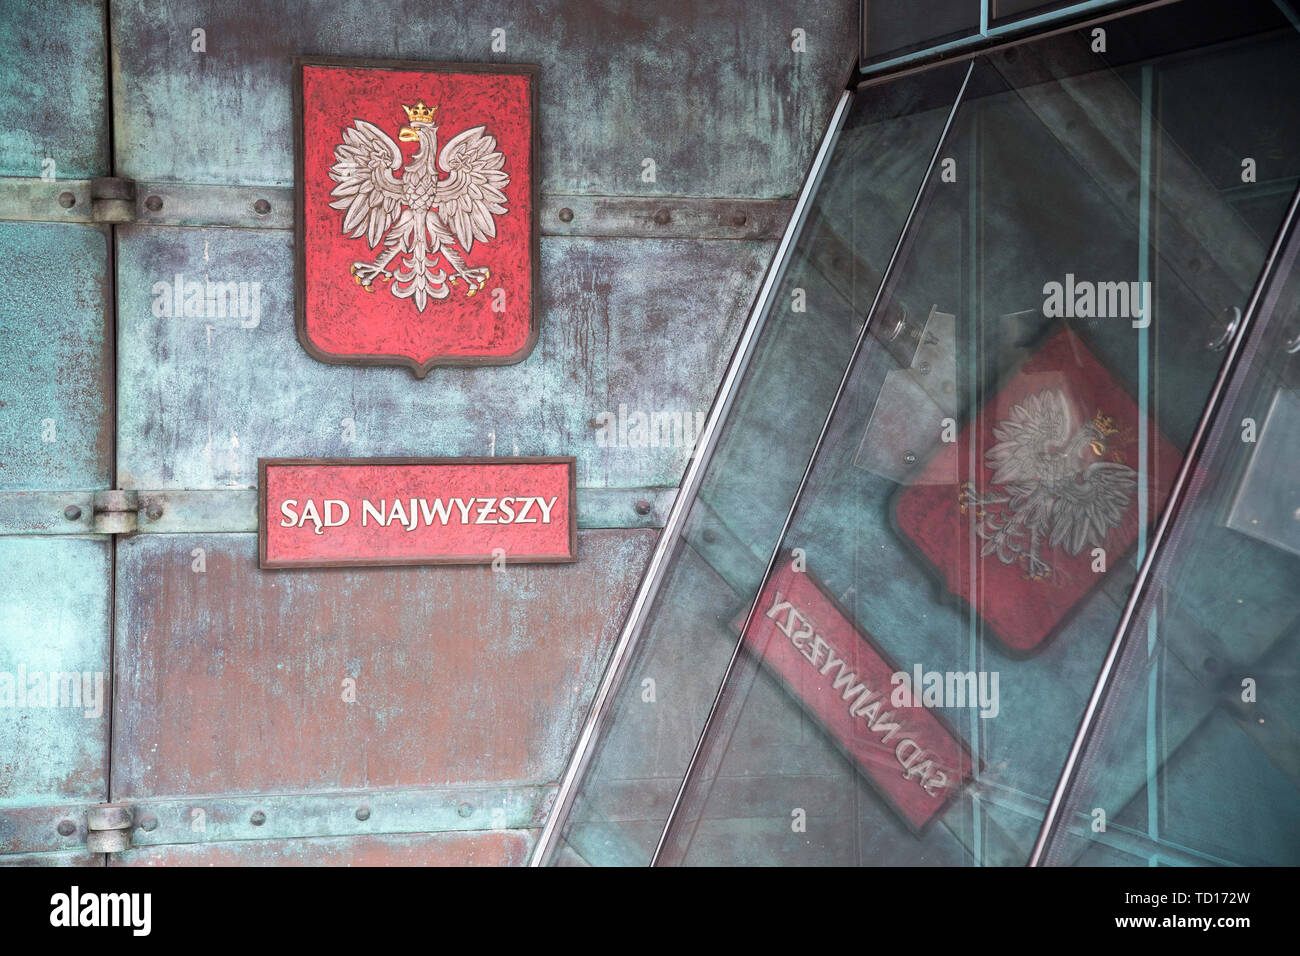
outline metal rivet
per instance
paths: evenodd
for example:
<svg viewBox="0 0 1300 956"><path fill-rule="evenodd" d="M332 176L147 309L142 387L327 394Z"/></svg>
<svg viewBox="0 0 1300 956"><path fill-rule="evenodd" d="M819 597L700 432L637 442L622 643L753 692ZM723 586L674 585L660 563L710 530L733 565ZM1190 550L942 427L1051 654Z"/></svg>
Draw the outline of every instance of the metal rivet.
<svg viewBox="0 0 1300 956"><path fill-rule="evenodd" d="M152 814L147 814L139 821L139 828L147 832L152 832L158 827L158 820L156 816Z"/></svg>
<svg viewBox="0 0 1300 956"><path fill-rule="evenodd" d="M77 827L75 823L70 819L66 819L59 822L57 826L57 832L61 835L65 837L71 836L76 833Z"/></svg>
<svg viewBox="0 0 1300 956"><path fill-rule="evenodd" d="M269 201L263 198L256 201L253 206L254 211L259 215L265 215L269 213L271 209Z"/></svg>
<svg viewBox="0 0 1300 956"><path fill-rule="evenodd" d="M265 823L266 819L265 813L259 810L252 813L250 817L250 823L254 826L260 827Z"/></svg>
<svg viewBox="0 0 1300 956"><path fill-rule="evenodd" d="M159 520L163 515L163 509L161 505L156 504L152 504L148 506L146 513L149 519L155 521Z"/></svg>
<svg viewBox="0 0 1300 956"><path fill-rule="evenodd" d="M908 465L915 463L917 459L916 455L908 450L903 456L905 463L910 464Z"/></svg>
<svg viewBox="0 0 1300 956"><path fill-rule="evenodd" d="M150 195L145 200L144 206L151 212L157 212L161 210L163 206L163 199L157 195Z"/></svg>
<svg viewBox="0 0 1300 956"><path fill-rule="evenodd" d="M671 219L670 211L666 208L661 208L655 212L653 218L655 223L661 225L665 225L669 223Z"/></svg>
<svg viewBox="0 0 1300 956"><path fill-rule="evenodd" d="M733 217L732 221L734 226L739 227L744 227L747 223L747 215L743 212L738 212Z"/></svg>
<svg viewBox="0 0 1300 956"><path fill-rule="evenodd" d="M650 514L652 510L652 505L648 500L640 499L634 505L636 513L642 516L646 516Z"/></svg>
<svg viewBox="0 0 1300 956"><path fill-rule="evenodd" d="M573 210L567 207L559 209L558 218L563 222L571 222L573 218Z"/></svg>
<svg viewBox="0 0 1300 956"><path fill-rule="evenodd" d="M467 803L462 803L458 806L457 811L458 815L463 818L468 818L473 812L473 808L471 804Z"/></svg>
<svg viewBox="0 0 1300 956"><path fill-rule="evenodd" d="M59 194L58 201L61 206L66 209L74 206L76 202L76 196L71 192L66 191Z"/></svg>
<svg viewBox="0 0 1300 956"><path fill-rule="evenodd" d="M69 505L64 509L63 514L67 520L76 521L81 517L82 511L78 505Z"/></svg>
<svg viewBox="0 0 1300 956"><path fill-rule="evenodd" d="M371 812L369 808L365 806L362 806L355 811L355 816L358 821L365 821L370 818Z"/></svg>

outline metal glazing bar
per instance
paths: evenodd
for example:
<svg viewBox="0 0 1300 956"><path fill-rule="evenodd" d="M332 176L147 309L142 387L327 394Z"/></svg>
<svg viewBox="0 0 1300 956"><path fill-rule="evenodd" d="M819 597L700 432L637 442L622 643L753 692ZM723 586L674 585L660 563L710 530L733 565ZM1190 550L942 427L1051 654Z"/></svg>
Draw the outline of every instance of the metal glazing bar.
<svg viewBox="0 0 1300 956"><path fill-rule="evenodd" d="M1089 28L1099 24L1175 3L1180 0L1152 0L1139 5L1107 9L1094 3L1077 4L1065 10L1053 12L998 26L990 26L985 34L979 33L860 67L861 79L857 87L885 82L913 73L995 52L1061 34ZM1061 23L1067 13L1079 19ZM1095 9L1096 16L1086 16Z"/></svg>
<svg viewBox="0 0 1300 956"><path fill-rule="evenodd" d="M1300 189L1293 197L1281 227L1268 253L1242 319L1234 334L1189 447L1176 476L1168 498L1128 599L1050 801L1028 862L1031 867L1041 865L1048 847L1057 834L1066 797L1076 783L1081 756L1093 732L1102 702L1110 688L1117 662L1131 635L1130 630L1138 608L1143 602L1156 565L1163 557L1165 544L1171 536L1175 518L1188 496L1188 485L1199 464L1231 381L1235 376L1245 341L1255 324L1265 292L1272 281L1277 261L1292 232L1300 201Z"/></svg>
<svg viewBox="0 0 1300 956"><path fill-rule="evenodd" d="M769 312L771 301L797 240L848 111L853 95L849 90L841 94L821 144L805 180L789 222L756 299L749 320L740 337L697 444L697 453L691 460L660 537L585 720L572 757L561 780L554 805L530 858L530 866L543 866L556 845L582 777L642 631L646 616L657 594L673 550L685 526L687 516L711 460L723 421L728 413Z"/></svg>
<svg viewBox="0 0 1300 956"><path fill-rule="evenodd" d="M914 199L882 275L874 297L805 469L767 565L762 582L756 592L700 735L660 836L651 864L657 864L682 803L685 792L719 713L724 695L740 655L746 633L757 608L759 598L773 570L809 479L819 459L824 442L848 384L903 250L910 238L910 231L960 107L974 68L973 60L966 71Z"/></svg>

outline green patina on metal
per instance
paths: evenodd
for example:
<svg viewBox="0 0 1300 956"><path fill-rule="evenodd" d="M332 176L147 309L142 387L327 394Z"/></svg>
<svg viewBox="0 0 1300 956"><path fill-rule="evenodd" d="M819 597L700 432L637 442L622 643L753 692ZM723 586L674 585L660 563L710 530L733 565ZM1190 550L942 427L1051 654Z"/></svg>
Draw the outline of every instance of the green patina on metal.
<svg viewBox="0 0 1300 956"><path fill-rule="evenodd" d="M110 349L106 309L107 236L104 230L90 226L0 222L0 270L7 278L6 304L0 316L0 366L3 370L3 387L0 391L0 489L94 489L108 487L111 440Z"/></svg>
<svg viewBox="0 0 1300 956"><path fill-rule="evenodd" d="M405 370L342 368L316 362L303 351L293 332L291 249L287 235L260 231L119 227L119 485L150 489L254 486L258 456L358 457L396 455L576 454L579 487L675 486L691 453L685 431L706 411L760 278L771 244L715 241L555 238L542 241L542 334L533 356L516 366L490 369L443 369L416 383ZM202 315L154 315L173 310L177 274L186 282L242 283L238 310L201 306ZM680 441L669 423L669 442L642 447L617 426L621 407L624 420L634 413L683 415Z"/></svg>
<svg viewBox="0 0 1300 956"><path fill-rule="evenodd" d="M782 197L796 191L854 55L856 3L803 5L794 17L784 4L753 4L738 0L689 6L668 16L649 6L553 0L524 5L482 0L432 10L417 0L402 0L379 9L364 0L343 0L324 7L300 1L259 10L213 0L194 0L178 18L143 4L113 5L114 34L125 41L115 61L114 114L118 174L141 180L170 179L181 182L286 185L292 181L290 59L303 53L391 59L538 63L541 67L542 192L604 195ZM793 51L791 31L805 30L807 52ZM203 29L206 53L194 53L191 29ZM655 181L643 180L643 159L655 160ZM500 29L505 51L493 51L494 30Z"/></svg>
<svg viewBox="0 0 1300 956"><path fill-rule="evenodd" d="M60 4L56 14L17 2L0 6L0 176L51 176L61 179L84 179L108 174L107 49L104 39L106 18L104 0L69 0Z"/></svg>
<svg viewBox="0 0 1300 956"><path fill-rule="evenodd" d="M109 578L111 545L106 541L83 538L0 537L0 672L0 809L31 803L97 802L107 798L110 699ZM0 811L0 853L7 844L7 814ZM51 675L60 675L51 694Z"/></svg>

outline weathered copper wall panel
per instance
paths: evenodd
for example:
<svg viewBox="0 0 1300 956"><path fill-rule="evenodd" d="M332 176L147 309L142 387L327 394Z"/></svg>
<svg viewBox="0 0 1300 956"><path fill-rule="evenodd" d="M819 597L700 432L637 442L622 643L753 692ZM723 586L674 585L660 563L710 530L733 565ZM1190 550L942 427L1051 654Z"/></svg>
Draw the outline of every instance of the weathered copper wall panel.
<svg viewBox="0 0 1300 956"><path fill-rule="evenodd" d="M0 537L0 854L9 846L11 823L4 808L30 805L106 800L111 687L109 671L109 601L110 547L106 541L83 538ZM60 679L54 695L49 694L51 673L77 676L76 684ZM39 697L33 684L44 683ZM51 831L50 844L59 841Z"/></svg>
<svg viewBox="0 0 1300 956"><path fill-rule="evenodd" d="M437 7L413 0L379 3L354 0L233 5L216 0L192 0L180 13L140 4L115 4L115 144L119 174L137 178L203 183L286 184L293 179L289 58L300 53L368 58L540 63L543 192L553 193L769 197L790 195L798 188L854 56L857 4L756 4L738 0L657 7L624 0L549 0L526 4L473 0ZM655 181L642 181L644 158L656 160ZM794 29L804 30L805 53L792 50ZM203 31L203 53L194 51L196 29ZM494 38L505 44L505 51L493 51Z"/></svg>
<svg viewBox="0 0 1300 956"><path fill-rule="evenodd" d="M166 8L114 3L111 77L102 4L79 0L55 22L0 12L0 175L28 177L0 200L0 216L86 222L107 210L91 206L89 177L108 175L108 83L111 79L117 175L168 185L120 204L146 227L0 223L0 266L21 277L0 322L0 490L34 490L42 499L7 501L13 531L86 532L93 508L52 527L49 491L111 488L227 493L255 487L258 456L576 454L580 519L581 531L577 566L262 573L256 570L253 534L194 534L211 515L140 497L143 530L171 532L119 539L115 599L109 595L114 545L105 540L0 538L0 566L23 568L0 588L0 655L49 644L110 670L109 604L115 604L118 631L112 798L138 801L162 819L121 863L523 863L552 792L651 548L657 527L675 488L854 53L856 6L847 2L791 12L736 0L655 10L617 0L510 5L484 0L439 9L408 0L240 6L197 0ZM290 59L298 53L541 64L541 339L529 360L510 369L440 369L418 383L404 370L325 367L304 354L293 333ZM34 715L0 710L0 723L22 721L0 741L0 805L13 804L10 853L32 862L68 861L85 828L45 837L51 818L108 797L108 717L84 728L54 709ZM376 803L371 835L344 838L354 819L294 801L294 794L399 786L421 828L481 832L408 837ZM235 290L224 306L206 299L191 311L170 287L177 277ZM179 832L191 796L205 796L218 819L207 836ZM253 832L240 794L274 794L274 821ZM664 432L639 445L636 417L662 417ZM447 791L479 794L474 814L461 816ZM66 203L36 178L48 170L65 181ZM357 704L341 701L343 678L357 680ZM224 531L244 526L223 512L208 524ZM257 226L252 229L161 226L186 222ZM43 420L53 419L57 440L41 442ZM107 308L118 307L117 356Z"/></svg>
<svg viewBox="0 0 1300 956"><path fill-rule="evenodd" d="M327 366L308 357L293 333L291 237L285 232L119 226L119 485L130 489L253 487L258 457L444 456L534 454L577 454L579 486L634 487L678 484L691 450L685 439L642 449L598 426L601 413L681 413L684 435L707 410L774 246L766 242L549 238L542 241L541 338L529 360L509 368L439 369L417 382L407 370ZM242 312L213 297L195 315L173 314L177 274L187 282L242 283Z"/></svg>
<svg viewBox="0 0 1300 956"><path fill-rule="evenodd" d="M58 5L57 16L33 4L9 3L0 6L0 146L0 175L30 177L48 174L62 179L104 176L108 172L107 45L103 40L106 20L104 0L66 0Z"/></svg>
<svg viewBox="0 0 1300 956"><path fill-rule="evenodd" d="M655 536L651 531L581 532L579 564L538 568L518 566L496 573L486 567L459 567L259 572L252 535L165 535L137 537L120 543L113 785L116 800L166 795L548 782L557 779ZM344 702L348 679L355 681L356 703ZM205 571L195 571L195 549L202 549Z"/></svg>
<svg viewBox="0 0 1300 956"><path fill-rule="evenodd" d="M107 312L108 237L104 230L88 226L0 222L0 273L6 277L6 300L0 320L0 489L95 489L108 487L112 440L111 345Z"/></svg>
<svg viewBox="0 0 1300 956"><path fill-rule="evenodd" d="M507 830L478 833L448 833L375 836L182 845L132 849L109 859L113 866L316 866L333 865L356 866L520 866L526 861L534 839L534 831Z"/></svg>

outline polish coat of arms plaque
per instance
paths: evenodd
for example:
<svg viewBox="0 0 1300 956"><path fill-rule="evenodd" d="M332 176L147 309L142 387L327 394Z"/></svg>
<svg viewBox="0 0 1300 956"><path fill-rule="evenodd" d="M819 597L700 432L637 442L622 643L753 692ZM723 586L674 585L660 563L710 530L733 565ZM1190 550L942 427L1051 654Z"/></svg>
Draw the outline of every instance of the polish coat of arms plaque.
<svg viewBox="0 0 1300 956"><path fill-rule="evenodd" d="M538 335L534 298L538 287L536 67L529 65L439 64L301 57L295 61L296 209L296 318L299 340L310 355L327 363L407 366L420 378L437 365L510 365L527 357Z"/></svg>

